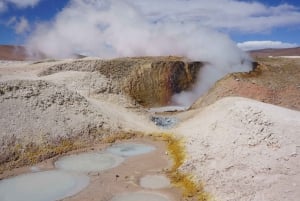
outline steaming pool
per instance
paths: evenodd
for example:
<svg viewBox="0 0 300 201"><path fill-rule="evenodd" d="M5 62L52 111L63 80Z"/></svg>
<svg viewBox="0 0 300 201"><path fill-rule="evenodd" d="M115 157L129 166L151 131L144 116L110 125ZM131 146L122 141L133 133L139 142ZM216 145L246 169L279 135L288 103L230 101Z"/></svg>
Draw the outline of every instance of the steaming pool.
<svg viewBox="0 0 300 201"><path fill-rule="evenodd" d="M151 162L145 154L150 153L149 157L157 158L155 152L157 147L147 144L130 142L117 144L100 151L94 151L64 156L53 162L53 166L51 170L45 170L36 166L29 168L32 172L30 173L20 174L6 179L0 180L0 201L22 201L26 200L35 201L54 201L64 199L78 201L83 199L79 195L98 197L101 199L109 197L102 195L108 190L98 190L105 186L111 188L107 194L111 195L108 200L115 201L138 201L143 200L152 201L166 201L173 200L159 192L152 192L156 189L166 189L170 188L170 181L163 175L153 173L153 169L146 170L151 167ZM128 192L119 189L123 184L127 189L130 184ZM124 175L123 180L117 181L117 179ZM102 173L100 174L90 175L90 173ZM140 160L145 156L145 162ZM116 177L115 171L120 174ZM144 172L151 172L151 174L145 174ZM95 193L99 193L99 195L91 195ZM125 175L128 171L130 176ZM151 190L150 192L144 191L148 189Z"/></svg>

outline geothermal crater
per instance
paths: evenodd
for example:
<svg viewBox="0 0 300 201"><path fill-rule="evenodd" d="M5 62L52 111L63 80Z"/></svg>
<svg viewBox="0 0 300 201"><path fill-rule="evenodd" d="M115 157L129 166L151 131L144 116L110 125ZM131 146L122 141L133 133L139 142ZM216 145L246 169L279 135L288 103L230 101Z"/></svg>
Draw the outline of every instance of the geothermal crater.
<svg viewBox="0 0 300 201"><path fill-rule="evenodd" d="M247 73L236 73L230 74L221 79L190 107L172 105L173 96L192 90L198 83L206 63L178 57L142 57L104 60L96 58L89 58L70 60L51 60L16 62L0 62L0 173L0 200L17 200L34 197L38 200L92 200L98 198L105 200L139 200L146 195L149 200L220 200L295 200L299 198L299 136L300 83L299 59L260 58L254 71ZM19 194L10 189L18 184ZM55 184L55 192L46 186ZM228 97L230 96L241 96L246 98ZM37 191L44 194L36 195ZM42 186L39 181L45 181Z"/></svg>

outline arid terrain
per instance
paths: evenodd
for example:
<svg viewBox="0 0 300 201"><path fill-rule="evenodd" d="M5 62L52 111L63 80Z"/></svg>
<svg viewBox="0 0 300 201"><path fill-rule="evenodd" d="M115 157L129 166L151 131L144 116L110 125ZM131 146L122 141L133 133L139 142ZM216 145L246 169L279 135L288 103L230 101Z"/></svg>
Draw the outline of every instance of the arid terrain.
<svg viewBox="0 0 300 201"><path fill-rule="evenodd" d="M89 58L62 60L18 61L0 61L0 170L3 178L11 171L21 167L29 167L50 158L72 151L122 139L131 139L143 135L166 134L182 140L184 156L178 166L176 171L193 176L192 181L203 188L207 196L190 197L189 200L246 201L280 201L284 200L295 201L299 200L300 172L300 59L256 57L257 64L252 72L229 74L220 80L187 111L156 113L148 111L152 107L167 105L173 94L190 89L197 81L197 73L203 64L199 61L192 61L179 57L141 57L139 58L122 58L110 60L102 60L98 58ZM171 127L159 127L152 121L154 117L176 119ZM167 148L164 154L173 156ZM91 199L94 193L88 193Z"/></svg>
<svg viewBox="0 0 300 201"><path fill-rule="evenodd" d="M277 105L295 110L300 110L300 73L299 69L300 63L300 59L286 58L257 58L258 65L254 71L250 73L235 73L228 75L219 81L210 89L208 93L197 101L193 106L195 108L208 105L224 97L233 96L243 97L252 99L271 104Z"/></svg>
<svg viewBox="0 0 300 201"><path fill-rule="evenodd" d="M295 47L297 48L293 48L277 49L270 49L254 50L249 52L250 54L253 58L266 57L270 57L287 56L300 56L300 47Z"/></svg>
<svg viewBox="0 0 300 201"><path fill-rule="evenodd" d="M27 56L25 48L21 46L16 46L4 45L0 45L0 59L3 60L14 60L21 61L26 60Z"/></svg>

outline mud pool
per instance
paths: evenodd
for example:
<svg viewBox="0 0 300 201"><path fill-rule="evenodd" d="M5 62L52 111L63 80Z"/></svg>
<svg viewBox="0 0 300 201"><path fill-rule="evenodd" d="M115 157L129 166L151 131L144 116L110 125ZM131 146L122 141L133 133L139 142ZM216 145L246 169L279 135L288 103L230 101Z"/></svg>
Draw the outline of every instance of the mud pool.
<svg viewBox="0 0 300 201"><path fill-rule="evenodd" d="M138 141L133 140L111 145L101 145L88 149L80 150L36 164L34 167L26 167L9 172L8 176L0 176L0 201L19 201L23 200L40 201L52 201L59 200L70 201L93 200L96 198L99 200L126 201L145 200L154 201L179 201L181 196L181 190L171 186L168 178L164 176L164 169L171 167L171 162L165 152L165 145L161 142L155 142L148 140L144 140Z"/></svg>
<svg viewBox="0 0 300 201"><path fill-rule="evenodd" d="M134 193L130 193L114 196L116 197L113 197L112 201L140 201L144 200L151 201L168 201L170 200L161 195L153 193L145 192L138 192Z"/></svg>
<svg viewBox="0 0 300 201"><path fill-rule="evenodd" d="M162 175L146 175L140 179L140 184L143 188L156 189L166 188L170 186L170 181L166 176Z"/></svg>
<svg viewBox="0 0 300 201"><path fill-rule="evenodd" d="M61 158L57 161L55 162L55 166L56 168L68 171L87 172L97 172L113 168L121 164L124 160L124 158L117 155L106 153L89 152L87 153L82 153L82 154L66 156Z"/></svg>
<svg viewBox="0 0 300 201"><path fill-rule="evenodd" d="M34 173L24 174L15 177L0 181L0 201L24 201L28 200L33 201L52 201L61 199L66 197L71 196L76 194L85 188L89 183L89 176L73 174L63 171L51 170L53 171L47 171Z"/></svg>
<svg viewBox="0 0 300 201"><path fill-rule="evenodd" d="M114 145L108 148L107 151L112 153L118 155L125 157L135 156L148 153L154 151L155 149L155 147L149 145L133 143L124 143L120 144Z"/></svg>

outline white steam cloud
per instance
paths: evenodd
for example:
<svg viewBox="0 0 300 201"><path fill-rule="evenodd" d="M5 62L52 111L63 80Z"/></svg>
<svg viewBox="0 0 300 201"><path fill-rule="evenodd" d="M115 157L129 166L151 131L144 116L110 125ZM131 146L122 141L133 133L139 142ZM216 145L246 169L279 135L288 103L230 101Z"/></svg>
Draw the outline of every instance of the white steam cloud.
<svg viewBox="0 0 300 201"><path fill-rule="evenodd" d="M267 49L269 48L274 49L287 48L298 47L299 45L295 43L288 43L280 41L244 41L246 42L239 43L236 45L240 48L246 51L252 50Z"/></svg>
<svg viewBox="0 0 300 201"><path fill-rule="evenodd" d="M40 1L41 0L0 0L0 12L8 11L7 10L8 4L12 4L18 7L19 8L33 7L37 5Z"/></svg>
<svg viewBox="0 0 300 201"><path fill-rule="evenodd" d="M11 18L10 19L7 23L7 27L8 26L12 27L15 31L15 33L19 34L23 34L24 33L29 32L30 28L30 26L28 20L24 17L23 16L19 18L18 18L15 16Z"/></svg>
<svg viewBox="0 0 300 201"><path fill-rule="evenodd" d="M57 58L62 58L69 57L75 53L106 58L129 56L140 56L175 55L184 56L192 60L197 60L210 63L201 70L205 73L200 75L199 83L193 92L185 92L174 96L174 103L180 105L189 105L212 85L217 80L228 73L239 71L248 71L251 69L250 58L236 46L236 44L223 34L206 27L193 23L184 23L167 21L158 21L154 22L150 20L142 13L140 9L127 1L115 0L71 0L67 6L59 13L53 21L39 24L34 32L30 37L27 42L29 48L34 51L40 51L49 56Z"/></svg>

